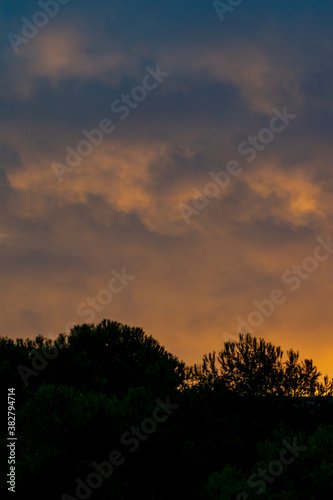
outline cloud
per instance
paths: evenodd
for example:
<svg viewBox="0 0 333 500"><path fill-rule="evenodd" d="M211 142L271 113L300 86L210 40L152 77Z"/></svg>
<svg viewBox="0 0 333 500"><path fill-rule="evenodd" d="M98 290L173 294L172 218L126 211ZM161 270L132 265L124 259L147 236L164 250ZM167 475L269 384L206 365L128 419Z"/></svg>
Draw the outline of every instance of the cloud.
<svg viewBox="0 0 333 500"><path fill-rule="evenodd" d="M236 334L238 316L246 317L253 309L253 301L266 299L274 288L281 287L281 274L312 254L318 234L325 238L332 229L332 85L330 6L323 2L314 10L312 2L244 3L222 24L211 5L195 1L188 5L173 1L160 5L147 0L141 3L104 2L93 8L89 2L72 2L16 55L7 40L1 42L1 126L0 231L9 235L0 245L2 260L1 333L16 337L44 333L53 337L71 321L79 323L87 318L77 313L77 306L106 286L112 269L125 269L137 278L101 312L96 314L96 322L105 317L141 326L187 362L199 362L203 353L221 348L225 332ZM330 265L328 260L255 332L286 348L300 349L302 356L313 357L321 368L329 362L331 330L327 298L331 295ZM112 119L116 129L59 183L51 164L65 159L67 145L76 150L84 129L91 130L104 118ZM196 189L202 192L211 172L223 171L230 160L238 161L243 170L186 225L179 208L182 203L192 203ZM238 151L238 145L268 125L274 109L285 107L298 117L250 163ZM157 67L171 74L123 121L109 108L112 102L141 84L147 66ZM20 16L32 17L34 7L20 3L2 10L1 25L5 32L20 30Z"/></svg>

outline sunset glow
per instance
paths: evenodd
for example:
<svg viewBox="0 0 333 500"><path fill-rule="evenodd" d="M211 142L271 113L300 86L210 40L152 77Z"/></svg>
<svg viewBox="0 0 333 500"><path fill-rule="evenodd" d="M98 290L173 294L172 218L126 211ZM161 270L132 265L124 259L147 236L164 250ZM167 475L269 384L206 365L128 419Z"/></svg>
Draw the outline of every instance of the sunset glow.
<svg viewBox="0 0 333 500"><path fill-rule="evenodd" d="M97 2L93 9L89 1L63 3L55 17L26 42L18 43L12 36L1 37L1 210L0 233L9 235L1 240L0 334L11 338L44 336L54 339L61 332L68 332L73 324L97 323L105 318L140 327L186 363L199 363L203 353L221 350L224 341L240 333L238 317L249 323L249 315L278 288L286 297L251 333L284 348L300 350L300 358L312 358L320 371L333 377L332 313L330 303L333 291L333 250L331 246L333 202L332 135L332 5L325 1L316 9L313 2L244 2L220 20L211 2L140 2ZM23 16L30 20L39 8L36 2L17 2L2 7L0 20L5 32L23 36ZM123 271L134 278L123 284L121 279L109 286L113 273ZM327 244L316 252L319 237ZM294 274L293 266L299 266L302 276ZM291 290L295 276L300 286Z"/></svg>

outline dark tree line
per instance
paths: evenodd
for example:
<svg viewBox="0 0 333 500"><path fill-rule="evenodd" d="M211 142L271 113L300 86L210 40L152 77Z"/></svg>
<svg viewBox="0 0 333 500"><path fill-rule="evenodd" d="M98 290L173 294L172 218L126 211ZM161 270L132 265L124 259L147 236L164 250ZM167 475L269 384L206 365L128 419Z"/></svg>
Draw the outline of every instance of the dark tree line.
<svg viewBox="0 0 333 500"><path fill-rule="evenodd" d="M114 498L126 500L135 498L162 499L246 500L256 498L289 500L333 498L333 407L332 403L333 381L321 376L311 360L300 361L298 352L291 349L284 355L281 348L249 335L240 335L238 342L226 342L220 352L204 355L201 364L189 367L163 348L156 339L145 334L142 329L104 320L98 325L75 326L69 335L60 334L54 342L39 336L32 340L0 338L0 377L3 395L9 386L16 387L17 409L17 498L22 499L31 493L35 499L63 499L83 497L103 500ZM270 470L270 464L279 458L284 442L291 443L295 440L304 450L288 465L283 465L282 472L275 477ZM6 445L6 422L1 423L1 493L6 493L7 454ZM98 470L101 484L95 488L87 486L87 478ZM260 476L265 469L267 481Z"/></svg>
<svg viewBox="0 0 333 500"><path fill-rule="evenodd" d="M269 342L253 337L249 334L239 334L239 342L225 342L224 347L216 356L215 352L203 356L202 365L191 367L187 370L187 376L194 383L200 382L206 383L222 381L226 388L240 395L265 396L269 395L286 396L327 396L333 394L333 381L326 376L323 381L320 380L321 374L314 365L312 360L299 361L299 353L292 349L287 352L286 360L283 362L283 351Z"/></svg>

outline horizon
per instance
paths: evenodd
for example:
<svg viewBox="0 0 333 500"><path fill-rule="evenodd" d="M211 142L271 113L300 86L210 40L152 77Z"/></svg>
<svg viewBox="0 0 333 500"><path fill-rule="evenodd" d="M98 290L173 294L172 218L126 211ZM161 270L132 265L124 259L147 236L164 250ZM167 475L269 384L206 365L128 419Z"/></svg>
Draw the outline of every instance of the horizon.
<svg viewBox="0 0 333 500"><path fill-rule="evenodd" d="M38 336L42 336L46 341L51 340L54 346L59 347L58 341L59 339L59 335L64 335L68 338L73 335L75 336L80 332L82 327L85 326L96 328L106 322L116 323L126 328L137 328L142 331L147 338L151 337L159 342L159 345L168 353L175 357L180 363L184 363L187 368L196 366L198 367L202 365L203 359L207 356L212 354L218 356L220 353L225 352L225 344L228 342L238 344L241 340L241 336L243 342L246 335L250 335L252 338L256 338L259 341L263 340L266 344L271 343L273 347L281 349L281 361L284 366L288 358L287 355L289 351L293 351L299 355L299 364L308 359L310 359L320 374L320 380L323 380L324 376L328 375L328 378L333 380L329 375L327 371L321 369L317 364L314 359L302 357L302 353L298 350L296 346L291 346L284 350L281 346L273 344L268 340L261 337L257 337L251 333L245 334L240 333L237 337L233 335L229 338L225 338L220 348L216 350L203 352L200 360L195 360L190 363L180 357L166 348L153 334L147 333L144 329L137 325L122 324L119 322L104 317L100 323L83 323L76 325L67 335L65 332L61 332L56 336L49 337L42 334L37 335L34 337L23 337L19 339L24 341L26 340L35 341ZM25 375L19 370L21 376L24 380ZM0 338L6 339L8 337L0 335ZM11 339L8 339L15 341L15 338Z"/></svg>

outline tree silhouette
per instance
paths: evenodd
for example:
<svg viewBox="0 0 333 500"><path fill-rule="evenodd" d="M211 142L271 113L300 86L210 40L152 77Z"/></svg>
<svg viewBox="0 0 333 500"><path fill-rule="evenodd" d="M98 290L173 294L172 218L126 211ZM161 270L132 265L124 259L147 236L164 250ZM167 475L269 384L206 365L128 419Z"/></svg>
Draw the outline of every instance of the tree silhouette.
<svg viewBox="0 0 333 500"><path fill-rule="evenodd" d="M319 381L321 374L311 360L306 359L299 363L299 353L292 349L287 352L287 359L283 362L283 350L262 338L258 339L249 334L239 334L239 341L229 341L224 343L224 348L216 355L215 351L204 355L202 365L190 367L187 371L187 379L190 385L203 384L215 384L219 382L225 385L226 389L241 395L261 396L266 395L295 396L324 396L333 394L333 380L329 381L328 377L324 376L324 382Z"/></svg>
<svg viewBox="0 0 333 500"><path fill-rule="evenodd" d="M247 478L260 468L264 470L280 454L282 441L296 439L308 448L280 478L267 486L267 499L303 499L305 491L309 492L308 498L331 498L333 490L332 462L333 430L333 402L331 397L294 397L332 395L332 383L327 378L321 383L320 374L311 360L300 361L298 352L289 349L284 359L282 349L250 335L240 335L238 341L225 343L221 352L204 355L202 365L187 367L142 329L106 320L96 325L86 324L74 327L69 335L62 334L54 341L40 335L31 340L0 338L0 371L2 388L15 387L16 400L17 454L16 466L18 491L16 497L24 499L27 491L34 491L35 500L83 497L76 495L76 477L86 483L89 474L95 471L93 463L105 463L112 450L120 450L126 462L111 473L93 493L95 499L117 498L125 500L140 497L164 500L171 498L212 499L244 498L243 491L252 499L254 490L247 483ZM0 457L0 495L7 493L6 476L8 472L6 423L4 419L0 425L0 449L5 451ZM155 413L157 399L177 405L177 409L164 419L160 411ZM23 365L33 369L25 385L18 368ZM120 437L129 433L136 438L125 444ZM136 441L140 443L136 452L130 450Z"/></svg>

